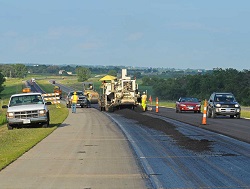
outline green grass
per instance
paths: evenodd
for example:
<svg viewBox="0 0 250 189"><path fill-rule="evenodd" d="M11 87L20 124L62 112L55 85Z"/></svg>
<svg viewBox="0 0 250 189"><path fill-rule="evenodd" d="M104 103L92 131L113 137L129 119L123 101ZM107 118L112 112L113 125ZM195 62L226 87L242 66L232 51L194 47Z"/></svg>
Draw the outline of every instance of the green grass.
<svg viewBox="0 0 250 189"><path fill-rule="evenodd" d="M0 102L0 125L6 123L6 109L2 109L2 105L4 105L8 104L9 99L12 94L21 93L22 91L23 84L23 80L21 79L19 79L7 78L4 84L4 90L1 92L0 97L1 97Z"/></svg>
<svg viewBox="0 0 250 189"><path fill-rule="evenodd" d="M250 111L246 110L243 109L241 112L241 117L244 118L250 118Z"/></svg>
<svg viewBox="0 0 250 189"><path fill-rule="evenodd" d="M65 105L61 104L61 108L57 108L56 105L49 105L48 107L50 111L50 128L24 128L20 129L8 130L6 124L0 127L0 146L1 144L0 153L0 170L7 166L9 164L14 161L24 153L34 146L51 133L65 120L68 115L68 110ZM5 82L5 90L1 94L2 99L2 103L7 104L9 99L10 95L21 92L22 88L22 81L17 79L17 80L12 79ZM48 81L46 77L44 80L39 80L39 84L45 91L49 92L53 87ZM7 110L1 110L0 122L6 122L5 115Z"/></svg>

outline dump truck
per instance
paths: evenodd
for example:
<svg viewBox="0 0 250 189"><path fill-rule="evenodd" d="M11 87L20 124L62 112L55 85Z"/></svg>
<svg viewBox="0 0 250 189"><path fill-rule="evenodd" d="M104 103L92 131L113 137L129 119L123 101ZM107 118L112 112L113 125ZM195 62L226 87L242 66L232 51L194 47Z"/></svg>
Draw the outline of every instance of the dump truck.
<svg viewBox="0 0 250 189"><path fill-rule="evenodd" d="M119 78L109 75L107 75L100 79L102 82L101 89L102 87L102 94L100 98L99 99L99 106L101 111L114 111L115 109L128 108L133 109L139 104L137 100L141 98L138 92L138 84L136 84L136 79L130 79L132 78L127 76L127 69L122 69L122 73L121 78L117 79Z"/></svg>

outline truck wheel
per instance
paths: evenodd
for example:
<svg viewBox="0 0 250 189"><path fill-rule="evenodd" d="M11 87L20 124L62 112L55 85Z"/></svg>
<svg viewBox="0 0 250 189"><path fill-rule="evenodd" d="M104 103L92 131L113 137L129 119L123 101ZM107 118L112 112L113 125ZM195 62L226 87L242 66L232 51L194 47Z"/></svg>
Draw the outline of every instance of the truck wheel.
<svg viewBox="0 0 250 189"><path fill-rule="evenodd" d="M49 121L48 121L44 123L43 122L42 128L46 128L49 127Z"/></svg>
<svg viewBox="0 0 250 189"><path fill-rule="evenodd" d="M240 119L240 114L237 114L236 117L236 119Z"/></svg>
<svg viewBox="0 0 250 189"><path fill-rule="evenodd" d="M45 128L49 127L50 118L48 114L47 117L47 121L44 123L43 123L42 127Z"/></svg>
<svg viewBox="0 0 250 189"><path fill-rule="evenodd" d="M234 115L230 115L230 118L234 118Z"/></svg>
<svg viewBox="0 0 250 189"><path fill-rule="evenodd" d="M8 123L7 126L8 130L13 130L13 125L12 125Z"/></svg>

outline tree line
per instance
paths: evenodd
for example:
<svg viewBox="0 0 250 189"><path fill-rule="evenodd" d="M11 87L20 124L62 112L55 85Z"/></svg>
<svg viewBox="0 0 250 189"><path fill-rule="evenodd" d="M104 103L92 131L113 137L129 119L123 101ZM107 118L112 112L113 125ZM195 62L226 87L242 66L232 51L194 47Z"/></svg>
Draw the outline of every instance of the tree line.
<svg viewBox="0 0 250 189"><path fill-rule="evenodd" d="M208 99L212 92L232 92L236 98L236 99L240 104L248 106L250 105L250 70L239 71L235 69L230 68L228 69L216 69L211 72L205 74L189 75L184 76L176 78L162 79L158 77L152 77L154 78L147 77L143 77L142 81L144 85L149 85L153 86L154 93L160 98L166 100L172 100L176 101L180 96L185 96L196 97L202 100Z"/></svg>

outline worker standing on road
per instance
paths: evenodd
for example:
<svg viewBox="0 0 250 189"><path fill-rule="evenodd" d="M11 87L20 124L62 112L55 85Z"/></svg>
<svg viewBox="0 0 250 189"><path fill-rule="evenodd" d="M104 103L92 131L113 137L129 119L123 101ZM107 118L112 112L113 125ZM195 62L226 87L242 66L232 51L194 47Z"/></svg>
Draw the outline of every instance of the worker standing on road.
<svg viewBox="0 0 250 189"><path fill-rule="evenodd" d="M78 96L76 92L75 91L71 97L72 105L72 113L76 113L76 107L78 99Z"/></svg>
<svg viewBox="0 0 250 189"><path fill-rule="evenodd" d="M147 96L145 92L144 91L142 97L141 95L141 100L143 111L147 111L146 110Z"/></svg>
<svg viewBox="0 0 250 189"><path fill-rule="evenodd" d="M90 108L91 106L91 95L88 91L87 93L87 107Z"/></svg>

